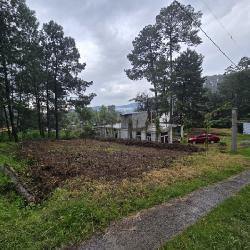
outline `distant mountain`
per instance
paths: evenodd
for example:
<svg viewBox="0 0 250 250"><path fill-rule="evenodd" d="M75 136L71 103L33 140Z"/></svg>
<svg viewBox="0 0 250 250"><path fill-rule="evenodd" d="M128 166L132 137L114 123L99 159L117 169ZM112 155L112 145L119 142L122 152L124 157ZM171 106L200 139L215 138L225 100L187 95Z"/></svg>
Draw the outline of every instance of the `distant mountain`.
<svg viewBox="0 0 250 250"><path fill-rule="evenodd" d="M133 112L136 111L136 110L138 106L138 104L136 103L130 103L130 104L118 106L115 106L116 111L123 113Z"/></svg>
<svg viewBox="0 0 250 250"><path fill-rule="evenodd" d="M204 86L205 87L209 89L213 92L217 92L219 83L223 81L224 77L224 75L213 75L211 76L207 76L205 81Z"/></svg>
<svg viewBox="0 0 250 250"><path fill-rule="evenodd" d="M138 106L136 103L130 103L130 104L115 106L115 110L118 112L123 113L127 113L136 111L136 110ZM101 107L102 106L96 106L91 108L95 111L99 111Z"/></svg>

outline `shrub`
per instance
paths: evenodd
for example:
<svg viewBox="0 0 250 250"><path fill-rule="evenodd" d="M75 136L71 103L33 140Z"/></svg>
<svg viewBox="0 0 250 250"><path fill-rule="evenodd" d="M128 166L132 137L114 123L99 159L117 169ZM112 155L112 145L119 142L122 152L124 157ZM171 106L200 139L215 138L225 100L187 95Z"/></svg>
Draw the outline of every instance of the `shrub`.
<svg viewBox="0 0 250 250"><path fill-rule="evenodd" d="M35 130L27 130L29 131L25 131L21 132L21 139L24 140L32 140L41 139L41 137L39 131Z"/></svg>
<svg viewBox="0 0 250 250"><path fill-rule="evenodd" d="M89 125L85 125L87 126L84 126L83 131L80 135L80 138L84 138L91 137L95 136L95 131L93 127Z"/></svg>
<svg viewBox="0 0 250 250"><path fill-rule="evenodd" d="M227 148L227 143L222 141L220 143L219 141L218 147L220 152L225 153Z"/></svg>

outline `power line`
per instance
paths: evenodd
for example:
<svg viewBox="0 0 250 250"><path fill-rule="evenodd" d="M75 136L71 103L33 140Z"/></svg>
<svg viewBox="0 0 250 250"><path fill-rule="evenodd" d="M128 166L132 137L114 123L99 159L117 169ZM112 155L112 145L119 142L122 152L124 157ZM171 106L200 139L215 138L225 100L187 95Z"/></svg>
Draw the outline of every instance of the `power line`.
<svg viewBox="0 0 250 250"><path fill-rule="evenodd" d="M220 47L207 33L200 25L199 28L204 34L213 44L224 56L225 57L236 67L238 68L238 67L233 61ZM183 11L186 15L187 16L193 21L195 21L192 16L188 14L182 5L177 1L177 2L179 6Z"/></svg>
<svg viewBox="0 0 250 250"><path fill-rule="evenodd" d="M238 46L239 46L239 45L232 35L221 21L213 12L209 5L207 4L205 0L200 0L206 7L213 16L217 21L220 25L225 31L232 41Z"/></svg>

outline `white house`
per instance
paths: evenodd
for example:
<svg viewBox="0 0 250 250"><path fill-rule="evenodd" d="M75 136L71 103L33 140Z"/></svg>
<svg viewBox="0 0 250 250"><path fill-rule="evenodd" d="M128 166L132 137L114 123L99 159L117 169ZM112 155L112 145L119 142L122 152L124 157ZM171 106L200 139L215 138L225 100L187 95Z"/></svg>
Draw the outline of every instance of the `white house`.
<svg viewBox="0 0 250 250"><path fill-rule="evenodd" d="M183 126L168 123L169 117L165 115L161 116L159 120L159 124L158 129L154 119L152 118L152 114L148 114L146 110L141 112L133 112L119 115L121 122L116 124L110 125L104 125L96 127L96 132L98 136L104 137L108 137L126 139L134 139L141 140L156 141L164 143L169 143L169 136L172 126L173 136L174 139L178 139L183 136Z"/></svg>

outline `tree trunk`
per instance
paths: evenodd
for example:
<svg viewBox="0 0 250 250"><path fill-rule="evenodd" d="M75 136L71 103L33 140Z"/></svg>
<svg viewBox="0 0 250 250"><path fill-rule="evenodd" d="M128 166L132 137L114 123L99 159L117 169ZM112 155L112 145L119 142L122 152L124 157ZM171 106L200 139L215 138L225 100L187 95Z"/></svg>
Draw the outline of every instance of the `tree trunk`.
<svg viewBox="0 0 250 250"><path fill-rule="evenodd" d="M42 123L41 110L41 106L40 99L37 95L36 99L37 113L38 122L39 132L41 137L44 138L44 132Z"/></svg>
<svg viewBox="0 0 250 250"><path fill-rule="evenodd" d="M12 139L11 134L9 123L7 112L5 106L6 105L3 105L3 109L4 113L5 121L8 133L9 140L11 140Z"/></svg>
<svg viewBox="0 0 250 250"><path fill-rule="evenodd" d="M172 38L170 34L170 44L169 42L170 50L170 122L170 129L169 133L168 142L171 143L173 142L173 130L172 126L173 122L173 96L172 92L173 88L173 53L172 42Z"/></svg>
<svg viewBox="0 0 250 250"><path fill-rule="evenodd" d="M16 126L19 131L22 131L22 125L20 121L20 106L22 102L22 93L21 95L22 89L20 89L19 98L19 108L17 108L17 113Z"/></svg>
<svg viewBox="0 0 250 250"><path fill-rule="evenodd" d="M55 74L54 81L54 86L55 98L54 102L55 110L55 125L56 135L56 139L59 139L59 128L58 113L58 95L57 82L56 77L57 79L57 69Z"/></svg>
<svg viewBox="0 0 250 250"><path fill-rule="evenodd" d="M9 177L14 184L17 192L22 196L23 196L26 201L29 202L36 202L36 201L35 197L31 194L29 192L26 187L22 184L15 170L10 167L6 165L7 166L0 166L0 172L4 173L5 175Z"/></svg>
<svg viewBox="0 0 250 250"><path fill-rule="evenodd" d="M150 65L152 72L153 84L154 88L155 100L155 108L156 114L158 117L158 97L157 84L155 71L154 64L154 60L152 56L153 52L152 53L151 44L150 46L150 50L151 56L150 61Z"/></svg>
<svg viewBox="0 0 250 250"><path fill-rule="evenodd" d="M50 115L49 100L49 81L47 78L46 89L46 113L47 111L46 115L47 121L48 137L52 136L51 135L50 120Z"/></svg>
<svg viewBox="0 0 250 250"><path fill-rule="evenodd" d="M7 68L5 58L3 61L4 76L5 90L5 91L7 103L8 110L9 114L10 122L12 129L12 135L16 143L17 141L18 143L18 137L14 121L14 115L12 107L12 103L10 94L11 94L9 81L8 78Z"/></svg>

